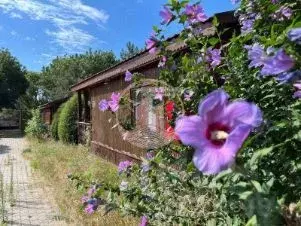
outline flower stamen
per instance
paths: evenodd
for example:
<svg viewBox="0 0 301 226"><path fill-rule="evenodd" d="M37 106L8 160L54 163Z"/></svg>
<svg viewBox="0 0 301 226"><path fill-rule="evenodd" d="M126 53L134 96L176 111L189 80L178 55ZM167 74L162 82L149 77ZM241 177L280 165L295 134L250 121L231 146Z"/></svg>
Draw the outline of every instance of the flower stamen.
<svg viewBox="0 0 301 226"><path fill-rule="evenodd" d="M228 133L224 131L216 130L217 131L212 131L211 134L210 138L212 139L210 140L217 141L224 140L228 138L229 134Z"/></svg>

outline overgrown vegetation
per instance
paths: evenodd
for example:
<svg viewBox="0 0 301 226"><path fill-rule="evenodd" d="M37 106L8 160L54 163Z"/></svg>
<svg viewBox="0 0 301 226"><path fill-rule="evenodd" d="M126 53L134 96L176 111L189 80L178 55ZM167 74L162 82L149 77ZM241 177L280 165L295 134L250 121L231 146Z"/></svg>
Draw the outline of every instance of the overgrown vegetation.
<svg viewBox="0 0 301 226"><path fill-rule="evenodd" d="M224 22L215 17L211 19L212 26L209 31L200 24L209 20L199 2L186 0L169 0L161 12L163 26L153 28L155 32L146 43L150 53L159 52L162 58L159 66L162 68L156 90L150 96L163 105L163 98L171 100L174 105L169 120L171 131L175 132L174 141L155 150L149 150L149 154L140 165L126 161L119 164L121 176L119 186L109 185L105 183L95 189L84 204L86 213L91 213L101 206L100 200L106 200L105 205L107 209L116 209L125 214L142 217L141 225L146 225L146 220L151 225L260 225L295 225L300 219L299 206L301 194L301 107L301 22L301 1L289 0L232 1L241 4L236 14L241 27L240 32L234 29L224 27ZM170 43L165 40L165 31L171 23L179 24L186 28L173 42L185 42L190 50L181 54L174 54L168 47ZM118 97L108 103L102 99L103 109L114 112L128 102L117 94L113 94ZM134 75L133 83L137 85L142 84L139 75Z"/></svg>
<svg viewBox="0 0 301 226"><path fill-rule="evenodd" d="M126 47L121 50L120 55L121 60L125 60L137 54L143 50L141 49L139 49L135 44L131 42L127 42L126 45Z"/></svg>
<svg viewBox="0 0 301 226"><path fill-rule="evenodd" d="M46 125L43 123L40 112L39 108L34 110L32 110L32 117L27 123L25 130L26 135L30 137L33 137L41 139L48 133Z"/></svg>
<svg viewBox="0 0 301 226"><path fill-rule="evenodd" d="M58 128L58 134L59 140L64 142L67 143L76 143L77 141L77 121L78 103L77 96L75 95L69 99L63 106L59 115Z"/></svg>
<svg viewBox="0 0 301 226"><path fill-rule="evenodd" d="M85 53L81 54L76 54L62 57L58 57L51 62L51 64L43 68L40 74L40 86L43 91L43 95L52 100L64 97L70 93L70 87L75 84L81 79L83 79L93 74L103 70L113 65L118 62L113 52L109 51L94 51L90 50Z"/></svg>
<svg viewBox="0 0 301 226"><path fill-rule="evenodd" d="M71 184L67 177L71 172L75 172L80 175L82 175L82 179L91 183L99 183L93 179L96 178L100 178L107 183L118 185L118 178L116 166L89 153L88 149L82 146L68 145L52 141L38 141L30 138L30 151L27 150L23 155L30 160L32 167L42 180L45 187L49 189L49 196L54 198L67 222L73 225L116 225L120 226L125 225L137 225L137 220L132 218L122 218L118 213L114 212L104 215L105 211L101 210L98 215L88 217L83 211L81 207L81 197L86 191L87 187L76 184Z"/></svg>
<svg viewBox="0 0 301 226"><path fill-rule="evenodd" d="M15 105L19 97L24 94L28 86L28 83L25 77L25 73L26 73L25 69L19 62L16 58L12 56L10 52L6 49L0 49L0 98L1 96L0 103L0 109L4 107L7 108L15 107Z"/></svg>
<svg viewBox="0 0 301 226"><path fill-rule="evenodd" d="M55 140L59 140L58 132L58 128L60 115L61 112L64 107L64 104L62 104L57 110L53 116L52 122L51 125L51 130L50 128L51 133L51 137Z"/></svg>

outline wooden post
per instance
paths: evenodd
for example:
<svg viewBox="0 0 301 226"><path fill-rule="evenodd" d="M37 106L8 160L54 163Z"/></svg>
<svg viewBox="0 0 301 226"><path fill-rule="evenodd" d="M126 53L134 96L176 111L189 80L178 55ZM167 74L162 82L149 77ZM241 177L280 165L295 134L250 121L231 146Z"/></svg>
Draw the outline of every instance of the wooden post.
<svg viewBox="0 0 301 226"><path fill-rule="evenodd" d="M89 101L89 92L90 91L86 90L84 92L84 122L90 122L90 108L88 103Z"/></svg>
<svg viewBox="0 0 301 226"><path fill-rule="evenodd" d="M22 111L20 108L19 121L19 129L22 130Z"/></svg>
<svg viewBox="0 0 301 226"><path fill-rule="evenodd" d="M78 91L78 121L81 122L82 120L82 103L81 92L83 91Z"/></svg>

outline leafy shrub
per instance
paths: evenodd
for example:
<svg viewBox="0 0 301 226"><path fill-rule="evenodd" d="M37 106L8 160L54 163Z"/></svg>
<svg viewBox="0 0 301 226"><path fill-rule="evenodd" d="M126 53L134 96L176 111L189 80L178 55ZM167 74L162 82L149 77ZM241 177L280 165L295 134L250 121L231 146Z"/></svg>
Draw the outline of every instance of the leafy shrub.
<svg viewBox="0 0 301 226"><path fill-rule="evenodd" d="M46 126L43 122L41 116L40 110L38 109L34 109L36 110L32 110L32 117L27 123L27 125L25 129L25 132L28 136L37 138L41 139L42 138L46 135L48 131Z"/></svg>
<svg viewBox="0 0 301 226"><path fill-rule="evenodd" d="M64 106L64 104L62 104L55 113L53 117L52 123L51 126L51 135L53 139L58 140L59 138L58 134L58 130L59 120L60 114Z"/></svg>
<svg viewBox="0 0 301 226"><path fill-rule="evenodd" d="M157 86L167 83L175 92L155 93L173 101L175 105L173 112L176 117L170 120L179 139L155 150L153 157L144 159L141 165L121 163L120 168L121 182L119 187L104 184L88 197L86 204L86 212L96 209L100 203L91 201L104 198L109 193L106 204L107 209L118 209L125 214L141 216L144 226L146 217L151 225L290 225L287 219L292 218L283 210L300 203L301 191L301 51L301 18L300 14L301 2L293 0L266 0L256 1L242 0L236 14L242 29L239 34L236 30L227 28L224 22L215 17L211 20L213 29L202 32L204 28L195 22L204 22L206 18L200 5L186 0L171 0L164 8L162 24L178 23L187 28L177 36L176 41L185 42L190 50L182 54L173 54L166 48L169 44L164 39L164 27L154 27L154 34L147 42L150 51L159 50L162 57L162 68ZM115 100L110 102L116 109L121 102ZM228 102L228 94L232 98L242 100ZM232 37L228 41L221 37ZM187 92L191 95L188 99Z"/></svg>
<svg viewBox="0 0 301 226"><path fill-rule="evenodd" d="M77 141L77 113L78 105L77 96L75 95L69 99L64 105L59 116L58 129L58 134L59 140L60 140L67 143L76 143Z"/></svg>

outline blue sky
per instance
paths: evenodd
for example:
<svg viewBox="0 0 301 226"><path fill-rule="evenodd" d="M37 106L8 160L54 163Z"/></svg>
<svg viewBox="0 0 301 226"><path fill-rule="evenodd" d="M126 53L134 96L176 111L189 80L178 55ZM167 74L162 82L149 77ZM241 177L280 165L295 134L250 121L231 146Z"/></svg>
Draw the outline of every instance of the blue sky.
<svg viewBox="0 0 301 226"><path fill-rule="evenodd" d="M112 50L118 57L121 49L125 46L127 41L131 41L140 47L144 47L144 43L151 32L153 25L158 25L161 19L158 14L162 6L168 0L0 0L0 47L8 48L28 70L40 71L43 66L48 64L56 56L61 56L67 54L80 53L90 48L94 50L98 49L105 50ZM230 0L203 0L202 4L207 15L211 15L217 12L227 11L234 8Z"/></svg>

